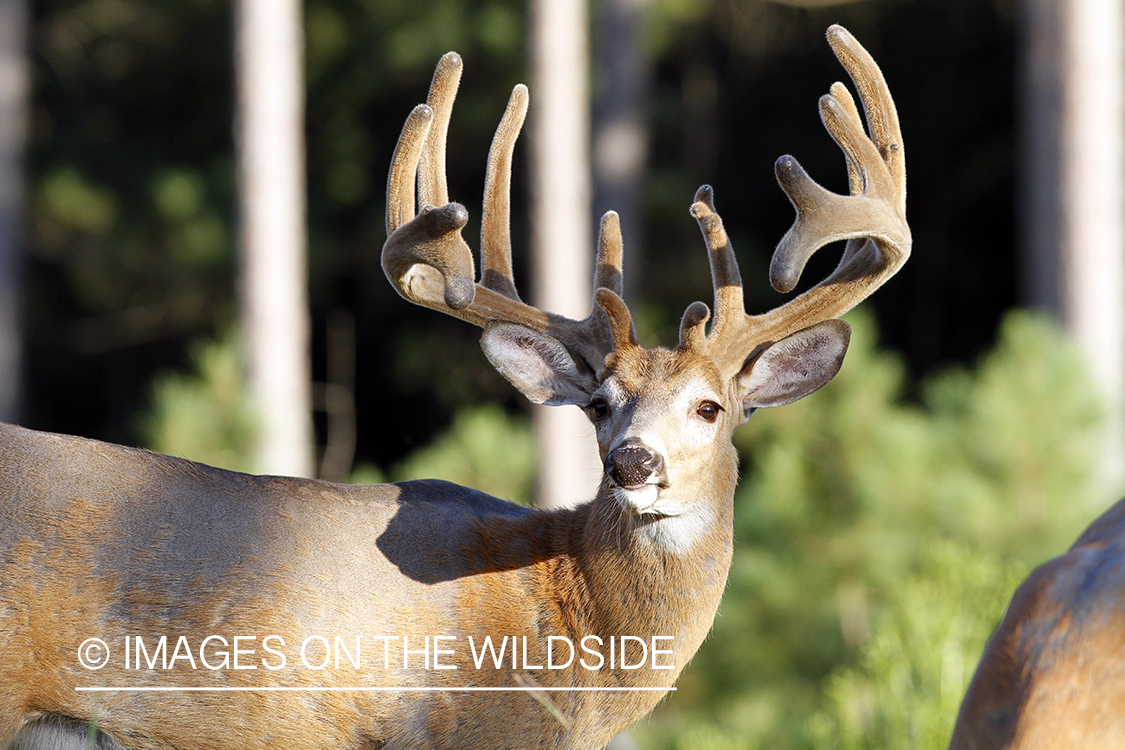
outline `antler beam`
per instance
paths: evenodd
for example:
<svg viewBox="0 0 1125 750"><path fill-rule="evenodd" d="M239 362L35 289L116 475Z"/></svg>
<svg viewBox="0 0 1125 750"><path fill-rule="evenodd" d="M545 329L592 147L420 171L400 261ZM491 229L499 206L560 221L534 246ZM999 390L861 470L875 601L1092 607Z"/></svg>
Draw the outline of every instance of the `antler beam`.
<svg viewBox="0 0 1125 750"><path fill-rule="evenodd" d="M909 257L912 242L905 216L905 160L896 108L882 74L872 57L845 29L835 24L826 33L832 49L849 73L863 103L870 135L865 134L857 107L844 85L836 82L820 101L820 114L827 131L845 153L851 195L836 195L817 184L792 156L783 156L775 163L776 178L797 211L797 218L774 252L770 272L771 284L781 293L795 288L808 259L821 247L833 241L848 240L840 263L832 274L807 292L766 314L745 314L742 284L731 247L708 185L698 190L691 212L700 226L709 251L715 295L715 320L705 348L724 373L738 372L748 356L758 348L818 322L840 316L864 299L893 275ZM690 317L698 325L698 316Z"/></svg>

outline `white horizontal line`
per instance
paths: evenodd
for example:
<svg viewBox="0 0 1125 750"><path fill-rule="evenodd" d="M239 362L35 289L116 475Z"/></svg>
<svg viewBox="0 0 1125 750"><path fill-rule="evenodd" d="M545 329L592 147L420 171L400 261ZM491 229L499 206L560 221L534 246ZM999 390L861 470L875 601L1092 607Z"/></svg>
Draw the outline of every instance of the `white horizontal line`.
<svg viewBox="0 0 1125 750"><path fill-rule="evenodd" d="M468 687L413 687L407 686L385 687L292 687L283 686L263 687L235 686L207 687L187 686L153 686L131 687L96 686L86 687L79 686L74 690L86 692L393 692L614 692L677 691L675 687L668 688L654 687Z"/></svg>

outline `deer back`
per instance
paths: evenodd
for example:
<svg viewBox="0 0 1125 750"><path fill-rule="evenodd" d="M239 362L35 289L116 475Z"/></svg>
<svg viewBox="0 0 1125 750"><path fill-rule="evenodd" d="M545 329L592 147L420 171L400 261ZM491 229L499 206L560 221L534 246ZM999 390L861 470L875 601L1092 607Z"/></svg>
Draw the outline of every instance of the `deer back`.
<svg viewBox="0 0 1125 750"><path fill-rule="evenodd" d="M1125 740L1125 609L1125 499L1093 523L1066 553L1040 566L1018 587L1004 616L987 645L963 701L950 746L951 750L1010 749L1015 750L1100 748L1119 747Z"/></svg>

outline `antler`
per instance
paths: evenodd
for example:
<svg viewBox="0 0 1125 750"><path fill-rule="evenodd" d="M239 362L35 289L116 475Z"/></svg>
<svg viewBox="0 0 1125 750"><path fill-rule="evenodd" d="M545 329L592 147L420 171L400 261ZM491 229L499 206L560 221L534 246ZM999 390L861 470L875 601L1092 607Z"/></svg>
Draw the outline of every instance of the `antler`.
<svg viewBox="0 0 1125 750"><path fill-rule="evenodd" d="M445 170L445 148L448 125L462 70L462 59L452 51L443 56L436 69L426 105L417 105L407 120L395 150L388 179L386 224L388 236L380 259L386 276L399 293L411 302L449 314L483 328L491 319L516 322L553 336L595 374L614 345L614 327L631 326L627 312L611 326L607 312L595 303L588 318L578 321L522 303L513 282L509 218L512 153L528 107L528 90L521 84L516 86L494 137L488 159L482 219L481 257L482 267L480 282L474 283L473 254L460 234L469 217L464 205L449 202ZM618 216L611 211L602 218L594 289L604 288L622 294L622 246Z"/></svg>
<svg viewBox="0 0 1125 750"><path fill-rule="evenodd" d="M734 255L715 206L710 186L701 187L690 210L698 222L708 247L715 293L715 318L710 334L703 338L702 327L707 317L705 308L689 308L681 325L681 346L703 347L725 375L737 373L756 349L823 320L838 317L875 291L901 267L910 254L911 236L905 217L905 163L897 112L881 71L867 51L842 26L830 26L827 39L860 93L871 135L865 135L857 107L844 85L836 82L820 100L820 116L828 132L845 153L850 185L850 196L834 194L813 181L792 156L781 156L774 165L777 178L796 210L797 218L774 252L770 272L772 286L783 293L794 289L809 257L822 246L837 240L848 240L839 266L824 281L793 300L763 315L745 314L742 284Z"/></svg>

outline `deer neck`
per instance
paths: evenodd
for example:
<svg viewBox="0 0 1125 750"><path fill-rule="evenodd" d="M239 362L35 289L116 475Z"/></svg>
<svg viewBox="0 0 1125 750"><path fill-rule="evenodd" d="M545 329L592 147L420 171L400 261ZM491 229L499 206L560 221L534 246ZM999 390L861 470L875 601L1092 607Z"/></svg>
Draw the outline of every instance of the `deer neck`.
<svg viewBox="0 0 1125 750"><path fill-rule="evenodd" d="M734 470L732 466L729 478L723 475L690 490L698 494L690 510L675 517L635 515L626 511L605 479L591 505L582 534L578 568L584 580L596 626L605 633L641 637L674 636L677 655L676 674L707 635L724 589L732 557Z"/></svg>

